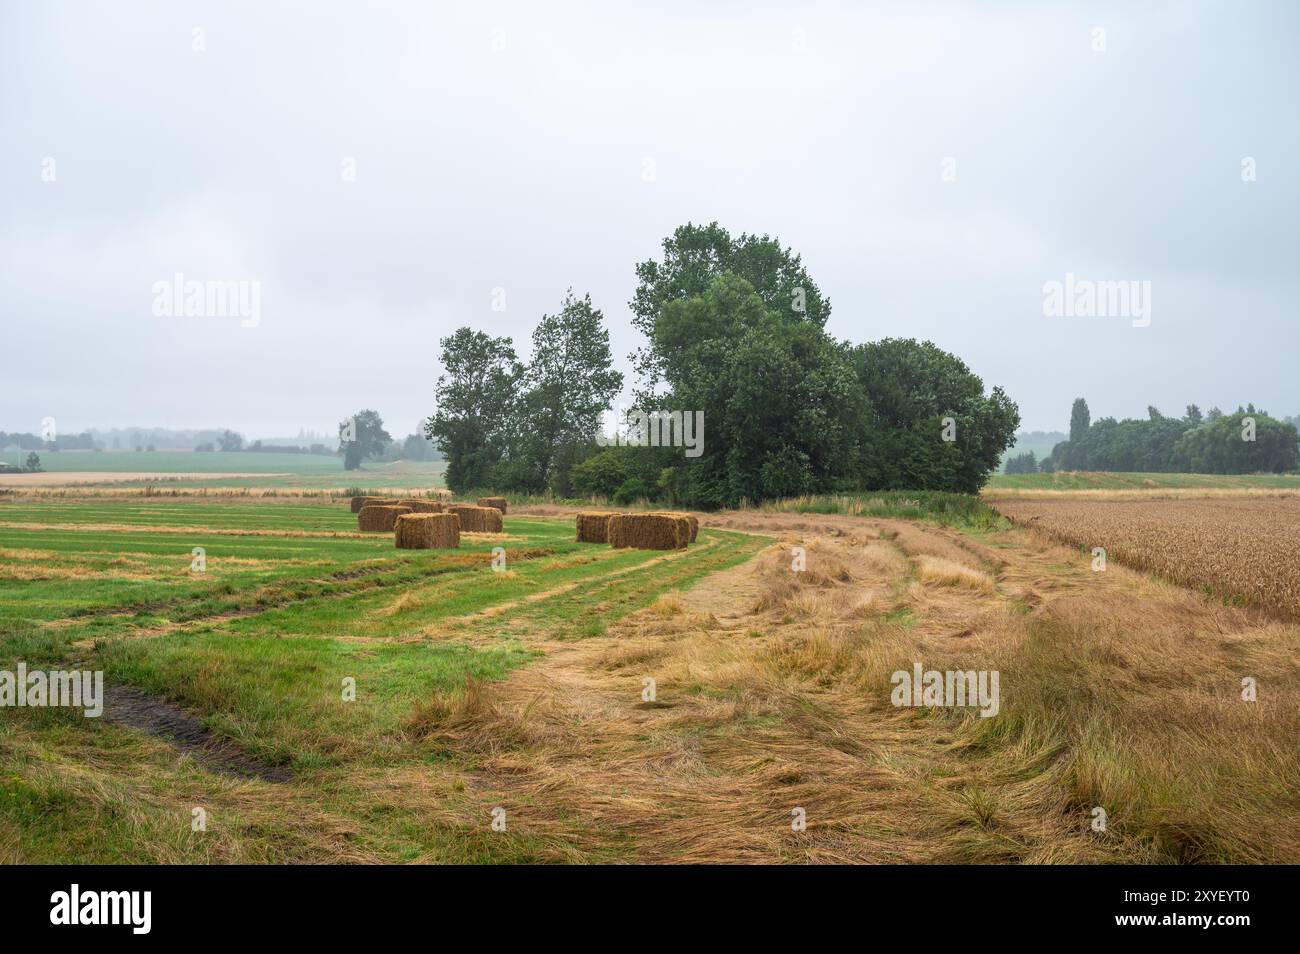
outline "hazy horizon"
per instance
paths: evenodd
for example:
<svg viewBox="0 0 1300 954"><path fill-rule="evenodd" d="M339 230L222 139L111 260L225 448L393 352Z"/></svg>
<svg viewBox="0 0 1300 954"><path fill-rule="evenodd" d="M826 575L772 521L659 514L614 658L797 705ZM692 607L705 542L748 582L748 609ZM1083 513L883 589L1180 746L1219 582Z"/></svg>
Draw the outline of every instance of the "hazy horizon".
<svg viewBox="0 0 1300 954"><path fill-rule="evenodd" d="M629 11L577 3L556 8L335 4L327 17L304 5L145 3L104 7L54 2L0 8L0 202L0 301L10 353L0 430L36 432L52 416L63 433L118 427L238 430L250 439L330 431L361 407L379 411L398 440L432 410L439 339L463 324L512 338L525 358L532 326L573 287L604 312L617 365L632 381L628 355L641 341L629 323L635 263L659 255L661 240L687 221L773 235L797 251L833 307L828 332L856 342L896 336L934 340L1020 404L1022 431L1066 429L1072 399L1085 396L1095 419L1253 403L1280 417L1300 413L1294 381L1298 185L1287 169L1297 153L1298 64L1290 47L1300 15L1292 4L1098 3L1083 11L1023 3L838 6L726 5L714 13L683 3ZM1044 316L1044 283L1081 280L1150 282L1150 322ZM260 319L159 317L152 288L179 273L201 281L258 281ZM494 289L505 289L506 311L493 311ZM1248 157L1258 178L1242 180Z"/></svg>

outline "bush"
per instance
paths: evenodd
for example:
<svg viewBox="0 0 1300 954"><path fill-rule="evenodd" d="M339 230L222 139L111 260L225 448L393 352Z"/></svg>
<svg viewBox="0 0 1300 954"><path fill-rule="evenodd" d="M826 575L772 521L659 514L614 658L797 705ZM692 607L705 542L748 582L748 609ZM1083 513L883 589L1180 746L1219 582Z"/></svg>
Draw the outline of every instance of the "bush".
<svg viewBox="0 0 1300 954"><path fill-rule="evenodd" d="M618 487L613 496L615 502L621 504L627 504L644 499L655 499L654 490L648 482L638 477L632 477L625 481L622 485Z"/></svg>

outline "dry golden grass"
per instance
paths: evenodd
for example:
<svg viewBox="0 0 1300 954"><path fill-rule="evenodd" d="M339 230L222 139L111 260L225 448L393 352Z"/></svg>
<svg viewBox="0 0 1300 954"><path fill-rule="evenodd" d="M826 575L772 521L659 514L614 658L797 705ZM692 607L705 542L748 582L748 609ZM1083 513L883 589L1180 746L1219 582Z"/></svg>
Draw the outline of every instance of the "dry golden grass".
<svg viewBox="0 0 1300 954"><path fill-rule="evenodd" d="M460 697L432 701L411 714L407 731L413 744L474 757L476 798L503 806L552 861L621 857L653 862L1279 862L1300 860L1300 668L1300 627L1268 622L1124 569L1093 575L1083 555L1012 529L974 545L950 531L879 521L850 534L834 519L792 535L780 515L753 514L750 528L784 537L749 564L713 576L676 600L663 598L595 639L533 643L545 656L499 684L471 684ZM890 703L890 673L919 661L934 669L999 669L1002 710L989 720L970 710L896 709ZM996 556L999 588L920 585L922 567L991 581L989 556ZM1244 674L1260 681L1260 702L1239 698ZM794 545L806 548L807 572L790 571ZM1096 805L1110 816L1105 834L1089 829ZM807 831L793 832L790 812L806 811ZM868 614L853 611L865 592L873 597ZM656 698L642 698L647 676L656 680Z"/></svg>
<svg viewBox="0 0 1300 954"><path fill-rule="evenodd" d="M1251 497L1244 498L1144 501L1081 501L1077 500L999 501L996 508L1015 522L1045 531L1060 540L1087 549L1104 547L1108 558L1175 582L1200 588L1295 619L1300 617L1300 499L1293 497Z"/></svg>
<svg viewBox="0 0 1300 954"><path fill-rule="evenodd" d="M922 555L917 559L916 576L923 582L944 586L955 586L987 592L994 592L994 583L987 573L942 557Z"/></svg>

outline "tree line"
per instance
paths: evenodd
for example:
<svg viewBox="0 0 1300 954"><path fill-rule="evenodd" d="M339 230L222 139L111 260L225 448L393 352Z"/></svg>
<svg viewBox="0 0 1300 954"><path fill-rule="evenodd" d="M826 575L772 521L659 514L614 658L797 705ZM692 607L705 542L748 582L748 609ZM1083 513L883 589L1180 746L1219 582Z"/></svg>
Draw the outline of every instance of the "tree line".
<svg viewBox="0 0 1300 954"><path fill-rule="evenodd" d="M1232 474L1293 471L1300 467L1300 438L1295 419L1275 419L1251 403L1229 414L1215 407L1203 414L1197 405L1188 405L1182 418L1167 417L1154 407L1148 407L1148 418L1117 420L1111 416L1092 421L1086 399L1078 398L1073 402L1069 434L1036 469L1046 472L1066 470ZM1032 452L1008 460L1007 474L1033 471Z"/></svg>
<svg viewBox="0 0 1300 954"><path fill-rule="evenodd" d="M636 264L637 285L629 305L644 342L631 357L638 379L632 418L647 413L702 415L704 428L698 456L687 456L681 447L597 442L603 416L624 382L613 364L602 314L589 299L569 292L556 315L544 315L532 335L532 354L527 364L517 357L512 340L463 327L440 341L443 367L425 432L448 459L447 484L458 493L476 490L553 494L560 497L599 495L624 503L638 498L706 509L811 493L914 489L977 492L997 466L1019 423L1018 409L999 387L985 395L983 383L961 360L931 343L899 338L859 344L834 339L824 329L832 308L795 253L767 235L733 235L714 223L682 226L663 242L663 257ZM626 435L630 417L614 422Z"/></svg>

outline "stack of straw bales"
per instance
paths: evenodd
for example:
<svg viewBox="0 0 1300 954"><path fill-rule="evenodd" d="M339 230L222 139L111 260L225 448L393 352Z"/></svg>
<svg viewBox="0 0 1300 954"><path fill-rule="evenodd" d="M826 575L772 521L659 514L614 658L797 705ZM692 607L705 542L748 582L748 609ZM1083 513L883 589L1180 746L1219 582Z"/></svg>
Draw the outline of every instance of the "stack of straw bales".
<svg viewBox="0 0 1300 954"><path fill-rule="evenodd" d="M410 508L404 506L388 505L367 505L362 507L358 513L358 526L360 531L376 531L389 532L393 530L398 517L410 513Z"/></svg>
<svg viewBox="0 0 1300 954"><path fill-rule="evenodd" d="M577 542L608 543L608 523L613 514L601 512L583 512L578 514L576 518Z"/></svg>
<svg viewBox="0 0 1300 954"><path fill-rule="evenodd" d="M611 515L607 524L608 543L613 547L662 550L683 549L690 543L691 523L685 516L662 514L641 513Z"/></svg>
<svg viewBox="0 0 1300 954"><path fill-rule="evenodd" d="M460 504L452 504L447 507L448 513L452 513L459 517L461 532L467 532L500 533L503 529L502 512L494 508Z"/></svg>
<svg viewBox="0 0 1300 954"><path fill-rule="evenodd" d="M400 505L409 507L413 513L445 513L445 508L442 503L434 501L419 499L404 499L399 501Z"/></svg>
<svg viewBox="0 0 1300 954"><path fill-rule="evenodd" d="M435 548L459 548L460 526L459 518L454 514L427 512L414 512L398 516L395 525L395 544L397 548L425 549Z"/></svg>

